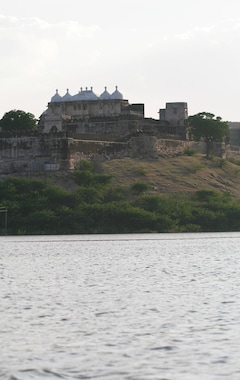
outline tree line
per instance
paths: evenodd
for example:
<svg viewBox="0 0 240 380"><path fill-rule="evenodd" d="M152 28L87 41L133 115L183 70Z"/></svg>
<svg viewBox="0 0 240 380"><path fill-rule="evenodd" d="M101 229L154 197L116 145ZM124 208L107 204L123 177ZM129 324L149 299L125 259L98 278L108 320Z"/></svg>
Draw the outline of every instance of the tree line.
<svg viewBox="0 0 240 380"><path fill-rule="evenodd" d="M212 190L200 190L189 196L178 194L166 196L162 195L150 195L146 184L136 182L127 189L113 186L111 176L97 173L92 162L82 161L80 167L72 174L77 185L76 191L68 191L53 184L48 180L32 179L24 177L11 177L0 181L0 206L8 209L8 234L12 235L33 234L77 234L120 233L169 232L240 231L240 201L234 201L229 194L225 194ZM0 230L4 227L3 215L0 214Z"/></svg>

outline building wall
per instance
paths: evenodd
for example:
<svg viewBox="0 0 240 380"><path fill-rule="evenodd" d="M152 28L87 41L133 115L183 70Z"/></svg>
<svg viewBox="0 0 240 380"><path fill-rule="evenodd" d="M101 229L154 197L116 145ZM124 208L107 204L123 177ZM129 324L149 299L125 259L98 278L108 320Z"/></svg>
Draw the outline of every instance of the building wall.
<svg viewBox="0 0 240 380"><path fill-rule="evenodd" d="M136 158L151 159L168 158L183 154L186 149L193 149L197 152L206 153L206 148L205 143L201 142L187 141L162 138L144 133L140 132L132 135L126 140L114 140L114 136L109 136L109 140L106 139L106 135L97 135L98 139L88 139L85 135L81 137L79 134L71 137L63 133L56 133L37 137L7 138L0 138L0 175L18 173L24 175L52 170L72 170L82 158L90 158L94 160L101 161L117 158L128 157ZM220 157L232 157L240 159L240 147L234 150L224 144L215 144L213 153Z"/></svg>
<svg viewBox="0 0 240 380"><path fill-rule="evenodd" d="M166 108L164 109L160 109L159 113L160 117L160 120L168 121L171 124L181 125L183 126L185 122L185 121L188 117L188 108L187 103L183 102L175 102L171 103L166 103Z"/></svg>
<svg viewBox="0 0 240 380"><path fill-rule="evenodd" d="M240 122L228 122L228 124L230 131L230 136L229 141L230 145L235 146L239 146L240 144Z"/></svg>
<svg viewBox="0 0 240 380"><path fill-rule="evenodd" d="M90 101L82 101L50 102L48 105L47 116L75 116L79 117L96 116L120 115L122 108L126 107L129 103L125 100L99 100L95 101L94 99Z"/></svg>
<svg viewBox="0 0 240 380"><path fill-rule="evenodd" d="M80 123L82 128L83 121L87 122L91 118L107 118L116 117L121 115L134 113L138 117L142 116L142 109L139 105L131 109L127 100L116 100L112 99L112 100L67 101L50 102L46 111L41 116L39 124L40 130L44 133L48 133L55 130L62 131L66 130L70 123L77 122L79 127Z"/></svg>

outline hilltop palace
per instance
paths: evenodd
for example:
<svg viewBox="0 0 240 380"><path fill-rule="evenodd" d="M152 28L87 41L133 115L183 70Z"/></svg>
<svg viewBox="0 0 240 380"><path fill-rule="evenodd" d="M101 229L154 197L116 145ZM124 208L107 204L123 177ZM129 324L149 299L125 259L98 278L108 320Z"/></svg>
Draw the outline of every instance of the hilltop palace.
<svg viewBox="0 0 240 380"><path fill-rule="evenodd" d="M93 88L81 88L77 94L71 95L68 89L63 97L57 91L52 97L40 118L37 131L29 134L19 132L15 133L8 132L0 134L0 176L12 173L19 173L26 174L46 171L75 169L81 159L89 159L99 161L127 157L152 159L167 158L182 154L189 149L204 153L205 147L203 142L194 142L188 138L186 122L188 115L187 102L178 102L166 103L165 109L159 109L159 119L145 118L144 103L136 103L130 104L116 87L113 92L108 92L106 86L104 90L99 96L93 92ZM221 144L216 147L214 154L222 157L236 153L228 151Z"/></svg>
<svg viewBox="0 0 240 380"><path fill-rule="evenodd" d="M94 93L92 88L81 88L77 94L71 95L68 89L63 97L59 95L58 89L48 104L47 109L41 116L39 124L39 129L42 133L69 132L83 134L109 134L122 136L132 132L148 129L157 128L160 132L171 133L185 138L185 121L188 117L187 102L166 103L166 109L159 109L159 120L145 118L144 111L144 104L140 103L136 104L130 104L123 96L116 86L115 90L110 94L106 87L103 92L99 96Z"/></svg>

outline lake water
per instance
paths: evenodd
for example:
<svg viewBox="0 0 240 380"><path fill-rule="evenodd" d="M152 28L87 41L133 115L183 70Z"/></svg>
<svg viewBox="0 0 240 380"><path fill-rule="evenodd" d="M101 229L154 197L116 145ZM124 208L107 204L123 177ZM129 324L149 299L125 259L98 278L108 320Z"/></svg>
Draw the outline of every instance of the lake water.
<svg viewBox="0 0 240 380"><path fill-rule="evenodd" d="M15 237L0 237L0 378L12 380L51 379L167 380L240 379L240 233L208 234L168 234L53 236Z"/></svg>

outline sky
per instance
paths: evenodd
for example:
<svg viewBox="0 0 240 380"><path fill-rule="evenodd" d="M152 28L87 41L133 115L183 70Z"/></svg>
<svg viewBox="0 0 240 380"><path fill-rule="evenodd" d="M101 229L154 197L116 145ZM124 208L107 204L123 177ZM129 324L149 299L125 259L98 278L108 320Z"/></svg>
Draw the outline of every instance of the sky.
<svg viewBox="0 0 240 380"><path fill-rule="evenodd" d="M110 93L114 92L116 84L123 97L131 103L145 103L145 116L158 119L159 108L165 108L166 102L188 102L189 116L201 112L210 112L227 121L240 121L240 0L102 0L40 0L0 0L0 78L1 88L0 117L12 109L18 109L33 113L37 119L47 107L48 103L57 90L63 96L68 88L71 95L78 93L81 88L92 87L97 96L103 92L105 85Z"/></svg>

